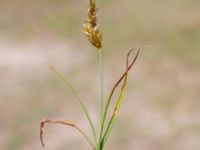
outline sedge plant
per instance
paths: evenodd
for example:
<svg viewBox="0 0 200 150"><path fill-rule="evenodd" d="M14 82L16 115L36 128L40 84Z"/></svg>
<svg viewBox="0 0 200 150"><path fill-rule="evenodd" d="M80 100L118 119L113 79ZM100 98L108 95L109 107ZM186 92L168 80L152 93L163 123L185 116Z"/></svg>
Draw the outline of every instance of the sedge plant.
<svg viewBox="0 0 200 150"><path fill-rule="evenodd" d="M84 22L82 31L86 36L88 40L94 47L97 51L99 59L99 93L98 106L99 106L98 110L99 114L98 122L98 126L96 129L88 111L85 105L83 100L76 89L72 85L68 80L66 80L64 76L56 70L53 66L49 65L49 67L72 91L75 95L88 122L92 132L92 141L90 138L80 127L71 121L70 121L43 119L40 124L40 138L42 146L45 146L43 138L45 124L59 124L68 126L73 128L77 130L89 144L93 150L103 150L115 121L123 98L127 82L128 77L128 73L135 63L137 59L139 54L140 48L139 46L130 50L127 55L126 60L125 70L121 76L114 85L110 92L107 99L104 100L104 85L103 68L102 55L103 57L102 40L102 33L100 32L99 25L97 21L97 10L95 0L89 0L89 7L87 11L87 17ZM110 103L113 97L113 95L117 88L121 88L116 99L115 98L115 103L113 108L111 108ZM129 57L132 52L135 52L135 56L131 62L129 62ZM114 109L110 112L112 112L109 119L108 117L108 109Z"/></svg>

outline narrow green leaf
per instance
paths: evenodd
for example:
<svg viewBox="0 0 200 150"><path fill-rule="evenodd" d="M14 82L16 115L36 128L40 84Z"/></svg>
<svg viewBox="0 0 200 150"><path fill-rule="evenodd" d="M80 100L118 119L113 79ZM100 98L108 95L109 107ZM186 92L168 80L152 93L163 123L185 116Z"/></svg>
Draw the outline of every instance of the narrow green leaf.
<svg viewBox="0 0 200 150"><path fill-rule="evenodd" d="M102 148L104 146L108 138L110 132L112 128L116 118L116 116L120 107L121 102L123 98L127 82L128 74L129 71L135 62L139 54L139 52L140 48L139 47L136 55L130 66L129 67L129 63L128 60L129 56L133 50L129 51L128 55L127 53L126 66L126 70L124 74L122 76L118 81L116 85L115 85L113 89L115 89L123 79L124 77L124 81L118 97L116 103L110 120L103 136L101 144ZM107 104L109 105L111 98L114 92L114 90L112 90L111 95L108 100ZM104 114L104 122L107 114L107 109ZM108 109L108 105L106 108Z"/></svg>
<svg viewBox="0 0 200 150"><path fill-rule="evenodd" d="M102 136L105 122L108 110L110 103L110 102L115 91L115 90L121 82L125 77L126 75L126 70L124 73L116 83L113 87L106 102L105 110L104 110L101 126L100 135L100 139L102 139ZM128 70L130 70L135 62L137 58L137 56L133 61L128 67ZM130 51L134 51L136 49L134 48Z"/></svg>
<svg viewBox="0 0 200 150"><path fill-rule="evenodd" d="M62 76L62 74L57 71L53 66L49 65L48 65L51 70L63 81L64 81L65 84L70 87L73 92L77 98L78 101L82 109L86 116L91 128L93 134L93 138L96 144L97 141L97 137L96 134L95 129L90 116L83 102L83 101L80 96L77 90L73 87L71 83Z"/></svg>

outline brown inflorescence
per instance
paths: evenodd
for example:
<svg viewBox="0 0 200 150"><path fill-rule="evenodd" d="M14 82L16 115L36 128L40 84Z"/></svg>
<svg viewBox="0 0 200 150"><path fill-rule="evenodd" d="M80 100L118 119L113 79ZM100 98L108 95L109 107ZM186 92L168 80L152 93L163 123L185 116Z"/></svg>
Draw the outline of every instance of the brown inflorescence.
<svg viewBox="0 0 200 150"><path fill-rule="evenodd" d="M102 39L102 35L99 29L99 24L97 24L97 18L96 13L97 15L97 9L95 3L95 1L94 0L90 0L90 4L88 10L88 16L83 25L83 29L82 32L87 36L90 43L94 46L99 49L102 47L102 42L101 44Z"/></svg>

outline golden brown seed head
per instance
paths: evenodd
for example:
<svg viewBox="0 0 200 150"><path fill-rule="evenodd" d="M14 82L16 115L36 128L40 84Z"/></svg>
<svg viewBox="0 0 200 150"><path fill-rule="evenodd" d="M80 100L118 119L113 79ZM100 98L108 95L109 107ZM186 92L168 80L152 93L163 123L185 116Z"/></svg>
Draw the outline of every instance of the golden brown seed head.
<svg viewBox="0 0 200 150"><path fill-rule="evenodd" d="M88 16L83 25L83 29L82 31L87 37L90 43L94 46L99 49L102 47L102 42L101 44L102 39L102 35L99 30L99 25L97 23L97 19L96 15L97 11L96 6L94 0L90 0L90 4L88 10Z"/></svg>

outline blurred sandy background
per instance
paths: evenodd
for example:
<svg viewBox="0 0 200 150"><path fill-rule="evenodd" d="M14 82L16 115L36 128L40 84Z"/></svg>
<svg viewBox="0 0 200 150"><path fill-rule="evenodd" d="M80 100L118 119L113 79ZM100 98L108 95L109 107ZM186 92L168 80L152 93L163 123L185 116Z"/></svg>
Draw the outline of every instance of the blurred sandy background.
<svg viewBox="0 0 200 150"><path fill-rule="evenodd" d="M116 123L111 133L106 149L107 150L200 150L200 0L195 0L97 0L102 31L104 35L104 55L106 96L114 83L121 74L124 68L124 59L128 50L138 43L143 47L139 58L134 68L130 73L126 94ZM87 0L0 0L0 119L0 150L43 150L39 138L39 122L43 118L72 120L89 132L89 127L83 114L73 94L47 67L48 63L56 67L80 92L95 122L97 122L98 69L97 65L97 52L87 41L80 31L83 20L86 16ZM89 150L88 145L77 132L68 127L47 125L45 135L47 150Z"/></svg>

